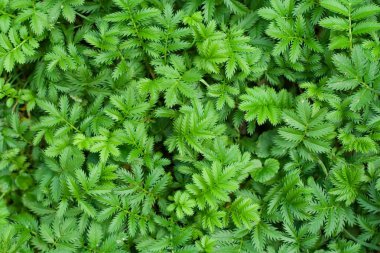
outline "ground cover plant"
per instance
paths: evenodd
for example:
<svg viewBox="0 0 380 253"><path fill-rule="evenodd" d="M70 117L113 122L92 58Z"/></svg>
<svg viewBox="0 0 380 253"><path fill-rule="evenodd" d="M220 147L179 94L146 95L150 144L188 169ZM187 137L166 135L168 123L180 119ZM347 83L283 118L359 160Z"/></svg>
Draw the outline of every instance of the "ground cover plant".
<svg viewBox="0 0 380 253"><path fill-rule="evenodd" d="M60 252L144 252L188 252L349 253L380 252L380 36L380 0L168 0L0 0L0 252Z"/></svg>

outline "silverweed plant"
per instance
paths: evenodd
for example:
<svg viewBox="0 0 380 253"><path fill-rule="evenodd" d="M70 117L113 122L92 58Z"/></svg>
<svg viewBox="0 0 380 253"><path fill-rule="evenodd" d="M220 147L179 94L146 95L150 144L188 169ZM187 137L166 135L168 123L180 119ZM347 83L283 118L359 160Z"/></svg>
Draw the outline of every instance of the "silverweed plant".
<svg viewBox="0 0 380 253"><path fill-rule="evenodd" d="M0 0L0 253L280 253L378 253L380 249L380 0L66 0Z"/></svg>

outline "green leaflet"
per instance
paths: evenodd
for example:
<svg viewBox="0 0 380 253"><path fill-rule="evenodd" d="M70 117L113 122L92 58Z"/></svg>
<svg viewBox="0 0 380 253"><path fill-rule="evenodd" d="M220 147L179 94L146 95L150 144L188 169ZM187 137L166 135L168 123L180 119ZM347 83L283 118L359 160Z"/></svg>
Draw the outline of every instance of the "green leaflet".
<svg viewBox="0 0 380 253"><path fill-rule="evenodd" d="M283 90L278 93L276 93L274 89L267 87L259 87L252 89L247 89L247 94L241 96L242 101L240 105L240 110L246 111L245 118L248 122L256 119L258 124L261 125L267 121L274 125L276 125L281 122L281 118L282 110L290 106L292 102L292 96L284 90Z"/></svg>
<svg viewBox="0 0 380 253"><path fill-rule="evenodd" d="M275 140L277 145L273 150L273 154L283 154L284 150L297 149L300 155L307 160L313 160L316 155L320 153L327 153L330 149L330 141L334 136L334 127L332 124L325 122L326 111L312 108L311 105L304 101L300 101L297 105L296 111L285 110L283 114L283 119L286 125L287 126L279 128L278 132L279 138Z"/></svg>

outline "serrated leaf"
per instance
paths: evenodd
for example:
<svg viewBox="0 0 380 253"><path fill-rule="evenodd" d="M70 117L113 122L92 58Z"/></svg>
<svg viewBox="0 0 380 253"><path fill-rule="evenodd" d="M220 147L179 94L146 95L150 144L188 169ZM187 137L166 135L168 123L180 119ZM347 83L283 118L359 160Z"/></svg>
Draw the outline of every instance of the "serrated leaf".
<svg viewBox="0 0 380 253"><path fill-rule="evenodd" d="M341 77L336 76L331 78L330 78L327 83L328 87L335 90L352 90L359 86L359 81L355 79L348 79Z"/></svg>
<svg viewBox="0 0 380 253"><path fill-rule="evenodd" d="M347 20L342 18L336 17L329 17L322 19L319 23L321 26L332 30L341 31L347 31L349 27L349 24Z"/></svg>
<svg viewBox="0 0 380 253"><path fill-rule="evenodd" d="M88 234L87 234L89 242L90 247L95 248L99 247L100 244L103 237L103 233L101 225L97 223L92 223L89 229L88 230Z"/></svg>
<svg viewBox="0 0 380 253"><path fill-rule="evenodd" d="M352 101L350 105L350 109L356 111L357 111L364 108L366 106L370 105L371 102L373 98L374 97L372 92L369 89L363 88L358 91L358 92L351 96Z"/></svg>
<svg viewBox="0 0 380 253"><path fill-rule="evenodd" d="M335 13L343 15L348 17L349 16L349 12L347 7L337 0L324 0L320 1L321 6Z"/></svg>
<svg viewBox="0 0 380 253"><path fill-rule="evenodd" d="M358 20L367 18L375 15L380 12L380 7L374 4L367 4L363 6L361 6L354 11L353 12L351 15L351 19L354 20Z"/></svg>
<svg viewBox="0 0 380 253"><path fill-rule="evenodd" d="M372 21L362 21L364 22L357 23L353 28L353 29L352 33L355 35L364 34L368 34L380 30L380 23Z"/></svg>

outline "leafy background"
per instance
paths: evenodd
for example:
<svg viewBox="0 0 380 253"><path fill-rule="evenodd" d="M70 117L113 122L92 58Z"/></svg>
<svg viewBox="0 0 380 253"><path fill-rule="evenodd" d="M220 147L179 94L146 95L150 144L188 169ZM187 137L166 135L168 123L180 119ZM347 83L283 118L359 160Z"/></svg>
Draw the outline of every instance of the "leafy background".
<svg viewBox="0 0 380 253"><path fill-rule="evenodd" d="M290 253L294 252L341 253L380 252L380 166L379 151L380 129L380 77L379 0L277 0L265 1L211 0L169 1L147 0L0 0L0 252L249 252Z"/></svg>

